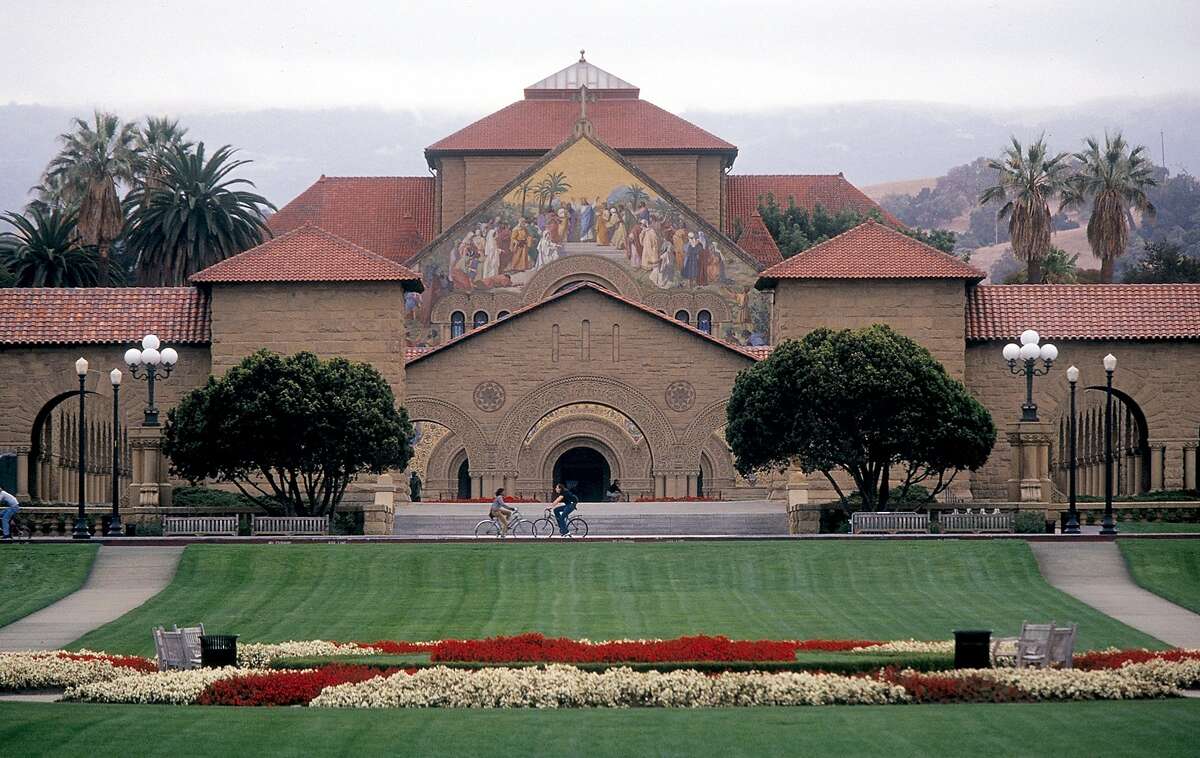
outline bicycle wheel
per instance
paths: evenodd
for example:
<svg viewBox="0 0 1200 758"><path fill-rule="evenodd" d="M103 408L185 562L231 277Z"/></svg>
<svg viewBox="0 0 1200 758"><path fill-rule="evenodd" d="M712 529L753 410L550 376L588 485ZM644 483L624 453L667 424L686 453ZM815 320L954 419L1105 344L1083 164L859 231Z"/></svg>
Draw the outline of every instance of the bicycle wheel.
<svg viewBox="0 0 1200 758"><path fill-rule="evenodd" d="M586 521L580 517L572 517L567 523L569 535L574 538L581 538L586 537L588 530L588 525Z"/></svg>
<svg viewBox="0 0 1200 758"><path fill-rule="evenodd" d="M474 531L474 536L478 538L485 537L498 537L500 532L498 523L492 520L484 520L477 524Z"/></svg>
<svg viewBox="0 0 1200 758"><path fill-rule="evenodd" d="M533 522L533 535L536 537L549 537L557 533L557 525L553 519L547 517L543 517Z"/></svg>
<svg viewBox="0 0 1200 758"><path fill-rule="evenodd" d="M512 536L524 538L535 538L534 523L527 520L523 519L510 527L509 534Z"/></svg>

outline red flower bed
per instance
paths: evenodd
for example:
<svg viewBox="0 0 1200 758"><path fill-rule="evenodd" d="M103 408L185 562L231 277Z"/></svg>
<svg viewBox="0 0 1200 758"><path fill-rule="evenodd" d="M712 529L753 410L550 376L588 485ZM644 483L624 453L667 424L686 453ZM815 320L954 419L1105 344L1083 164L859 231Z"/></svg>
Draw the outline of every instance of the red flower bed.
<svg viewBox="0 0 1200 758"><path fill-rule="evenodd" d="M805 640L795 644L795 651L816 651L841 652L876 646L884 643L877 641L855 640Z"/></svg>
<svg viewBox="0 0 1200 758"><path fill-rule="evenodd" d="M433 647L431 657L434 662L462 661L500 663L511 662L554 662L571 663L729 661L793 661L797 643L790 641L756 640L733 640L720 636L693 636L661 641L612 642L588 644L565 638L548 638L540 634L525 634L511 637L499 637L480 640L443 640Z"/></svg>
<svg viewBox="0 0 1200 758"><path fill-rule="evenodd" d="M904 688L916 703L990 703L1031 702L1034 698L1014 686L1000 683L981 676L949 677L935 674L915 672L900 672L891 667L879 672L878 679Z"/></svg>
<svg viewBox="0 0 1200 758"><path fill-rule="evenodd" d="M306 705L326 687L340 684L361 682L379 676L388 676L401 670L394 668L383 670L351 665L330 665L311 671L281 671L273 673L238 676L213 682L204 690L196 702L201 705L252 706L273 706Z"/></svg>
<svg viewBox="0 0 1200 758"><path fill-rule="evenodd" d="M644 496L639 496L635 502L713 502L715 498L704 496L667 497Z"/></svg>
<svg viewBox="0 0 1200 758"><path fill-rule="evenodd" d="M494 497L483 497L479 498L464 498L442 499L436 501L439 503L490 503L494 501ZM505 496L503 500L507 503L537 503L546 502L537 499L509 496ZM435 501L426 501L430 503Z"/></svg>
<svg viewBox="0 0 1200 758"><path fill-rule="evenodd" d="M137 656L130 656L87 654L59 652L56 657L76 661L91 661L95 660L106 661L115 667L128 668L143 672L156 672L158 667L155 661Z"/></svg>
<svg viewBox="0 0 1200 758"><path fill-rule="evenodd" d="M1075 668L1085 670L1114 669L1119 668L1127 663L1141 663L1153 660L1161 660L1175 662L1186 660L1200 659L1200 652L1183 650L1154 651L1140 650L1123 650L1112 652L1105 652L1099 651L1081 654L1074 657Z"/></svg>

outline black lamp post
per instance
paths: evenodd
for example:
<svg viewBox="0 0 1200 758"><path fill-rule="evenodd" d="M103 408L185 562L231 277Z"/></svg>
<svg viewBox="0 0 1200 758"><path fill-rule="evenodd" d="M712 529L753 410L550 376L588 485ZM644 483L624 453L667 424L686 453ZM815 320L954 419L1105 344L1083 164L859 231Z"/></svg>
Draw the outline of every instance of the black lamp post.
<svg viewBox="0 0 1200 758"><path fill-rule="evenodd" d="M85 400L86 392L85 383L88 370L88 361L81 357L76 361L75 366L79 381L79 422L76 428L78 439L77 483L78 490L77 517L74 524L72 535L73 539L84 540L91 539L85 512L86 462L86 432Z"/></svg>
<svg viewBox="0 0 1200 758"><path fill-rule="evenodd" d="M1076 387L1080 371L1074 366L1070 366L1067 370L1067 376L1070 388L1069 452L1069 500L1068 515L1063 534L1081 534L1078 518L1077 503L1077 486L1076 482L1077 456L1076 450L1077 440L1076 415Z"/></svg>
<svg viewBox="0 0 1200 758"><path fill-rule="evenodd" d="M1024 375L1026 379L1026 400L1022 407L1021 422L1038 422L1037 407L1033 400L1033 377L1047 374L1058 355L1058 350L1053 344L1047 343L1039 347L1040 336L1035 330L1027 329L1020 336L1020 345L1009 343L1002 349L1003 357L1008 363L1011 372L1015 375ZM1036 364L1039 357L1043 360L1043 366L1039 369Z"/></svg>
<svg viewBox="0 0 1200 758"><path fill-rule="evenodd" d="M1112 425L1113 403L1112 397L1113 383L1113 376L1117 362L1116 357L1110 353L1104 357L1103 362L1106 373L1106 403L1104 420L1105 448L1105 509L1100 534L1106 536L1116 536L1118 532L1115 526L1113 510L1113 470Z"/></svg>
<svg viewBox="0 0 1200 758"><path fill-rule="evenodd" d="M108 536L121 536L123 530L119 513L119 474L120 438L118 402L119 398L119 390L122 378L122 372L118 369L114 369L109 373L113 391L112 458L112 469L111 473L112 487L112 510L108 532Z"/></svg>
<svg viewBox="0 0 1200 758"><path fill-rule="evenodd" d="M165 348L159 352L160 342L157 336L150 334L141 339L142 349L132 348L126 351L124 358L134 378L147 381L148 387L148 401L144 412L143 427L159 427L158 410L155 404L155 378L165 378L169 376L178 359L178 353L172 348Z"/></svg>

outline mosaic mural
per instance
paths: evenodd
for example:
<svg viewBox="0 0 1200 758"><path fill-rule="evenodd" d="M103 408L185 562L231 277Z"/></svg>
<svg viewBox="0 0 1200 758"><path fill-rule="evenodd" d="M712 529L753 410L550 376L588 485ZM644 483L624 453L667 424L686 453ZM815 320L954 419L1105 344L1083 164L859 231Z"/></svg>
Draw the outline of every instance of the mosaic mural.
<svg viewBox="0 0 1200 758"><path fill-rule="evenodd" d="M727 304L729 317L711 325L712 334L741 345L768 344L769 312L765 297L753 288L756 270L726 243L714 237L688 210L668 202L619 163L586 139L577 140L545 164L507 195L473 213L470 218L413 263L420 271L427 291L408 295L406 302L409 344L429 347L446 337L430 318L438 301L451 293L519 293L538 271L570 256L591 254L620 264L637 280L644 294L697 291L713 294ZM470 329L472 313L466 313L464 328Z"/></svg>

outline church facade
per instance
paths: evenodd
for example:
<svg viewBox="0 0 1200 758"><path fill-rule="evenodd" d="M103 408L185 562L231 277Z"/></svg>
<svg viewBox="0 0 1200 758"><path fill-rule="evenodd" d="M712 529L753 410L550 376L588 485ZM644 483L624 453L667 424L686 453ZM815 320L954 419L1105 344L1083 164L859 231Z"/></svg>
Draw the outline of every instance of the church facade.
<svg viewBox="0 0 1200 758"><path fill-rule="evenodd" d="M886 323L923 345L990 410L1002 434L987 466L961 481L957 494L979 500L1010 500L1013 462L1005 427L1019 415L1025 387L999 356L1003 345L1031 327L1060 348L1057 366L1034 385L1043 423L1039 433L1056 481L1062 479L1068 364L1080 367L1081 490L1102 492L1101 358L1116 354L1118 492L1197 488L1196 449L1200 433L1200 285L983 285L984 274L899 232L900 224L839 175L738 175L735 146L640 98L638 88L582 59L524 90L523 98L426 148L430 177L322 177L271 218L272 240L197 274L188 288L0 291L0 451L15 454L14 486L22 495L45 500L73 500L73 442L84 433L101 449L111 441L112 392L105 377L126 349L149 331L180 351L179 370L159 387L162 407L260 347L364 360L379 368L417 426L412 470L423 482L425 499L483 497L499 486L522 497L545 498L555 481L571 482L586 499L597 498L613 480L631 497L745 499L779 496L782 476L740 477L722 436L726 403L737 372L769 355L772 346L822 325L838 328ZM785 261L755 209L768 193L780 203L860 212L873 220ZM77 418L68 400L78 385L70 366L81 353L92 362L95 417ZM118 414L136 425L143 399L137 387L122 393ZM106 466L89 472L89 499L106 499ZM812 479L814 500L830 497L822 480ZM136 477L137 458L128 451L125 475Z"/></svg>

